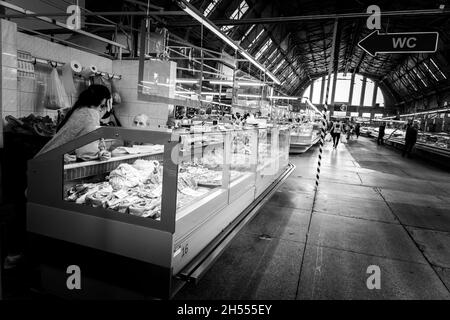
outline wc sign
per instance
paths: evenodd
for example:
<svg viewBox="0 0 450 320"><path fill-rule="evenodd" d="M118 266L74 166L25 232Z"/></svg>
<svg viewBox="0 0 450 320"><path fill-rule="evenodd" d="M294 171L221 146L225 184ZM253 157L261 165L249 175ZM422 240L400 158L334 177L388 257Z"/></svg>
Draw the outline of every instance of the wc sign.
<svg viewBox="0 0 450 320"><path fill-rule="evenodd" d="M393 33L388 33L380 34L378 29L381 29L381 11L379 7L374 5L368 7L367 12L371 14L367 20L367 25L368 29L375 30L359 42L358 45L360 47L371 56L375 56L379 53L433 53L437 51L439 32L415 32Z"/></svg>

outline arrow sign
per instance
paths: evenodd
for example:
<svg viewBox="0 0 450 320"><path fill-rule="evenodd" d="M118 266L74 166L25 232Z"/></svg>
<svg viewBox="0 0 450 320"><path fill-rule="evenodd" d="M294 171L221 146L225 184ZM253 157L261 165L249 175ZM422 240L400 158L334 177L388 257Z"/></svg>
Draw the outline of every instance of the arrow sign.
<svg viewBox="0 0 450 320"><path fill-rule="evenodd" d="M378 53L432 53L437 51L438 40L439 36L438 32L423 32L401 33L390 33L380 34L378 30L376 30L360 41L357 45L373 57Z"/></svg>

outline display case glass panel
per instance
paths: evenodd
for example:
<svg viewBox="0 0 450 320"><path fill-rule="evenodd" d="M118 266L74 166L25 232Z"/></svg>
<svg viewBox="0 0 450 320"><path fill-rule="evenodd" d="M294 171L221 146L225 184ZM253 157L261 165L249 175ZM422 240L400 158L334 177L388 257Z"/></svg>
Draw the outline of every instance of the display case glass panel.
<svg viewBox="0 0 450 320"><path fill-rule="evenodd" d="M245 129L243 130L234 130L229 132L230 154L231 152L230 161L230 188L234 188L238 189L237 192L241 192L247 190L255 185L255 177L258 154L257 153L258 129Z"/></svg>
<svg viewBox="0 0 450 320"><path fill-rule="evenodd" d="M229 171L224 172L226 168L225 161L225 135L220 132L199 132L182 134L178 161L179 165L178 170L177 203L177 219L185 215L192 211L210 196L219 191L228 189Z"/></svg>
<svg viewBox="0 0 450 320"><path fill-rule="evenodd" d="M163 160L164 146L155 144L107 139L101 139L85 145L71 152L64 154L62 161L64 161L63 200L81 205L93 207L100 207L121 214L126 214L153 219L159 221L161 217L161 204L163 169Z"/></svg>

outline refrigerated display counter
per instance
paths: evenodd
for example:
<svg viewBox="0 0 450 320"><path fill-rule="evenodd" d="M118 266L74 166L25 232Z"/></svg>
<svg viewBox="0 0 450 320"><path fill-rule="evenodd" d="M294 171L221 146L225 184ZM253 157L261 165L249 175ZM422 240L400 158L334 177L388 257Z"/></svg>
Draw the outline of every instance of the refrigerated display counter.
<svg viewBox="0 0 450 320"><path fill-rule="evenodd" d="M303 153L310 149L314 145L319 142L320 138L320 123L316 122L307 122L309 123L304 123L296 125L292 128L291 132L290 153Z"/></svg>
<svg viewBox="0 0 450 320"><path fill-rule="evenodd" d="M43 154L29 162L28 180L27 229L29 233L32 259L39 282L36 286L41 290L60 296L77 299L130 297L135 298L149 297L170 298L187 282L198 281L235 235L253 216L294 168L289 162L290 129L286 125L262 129L256 128L189 134L107 127L102 127L78 139ZM111 158L103 161L97 160L79 162L68 156L86 145L98 143L104 139L115 140ZM83 290L67 290L67 267L77 265L83 276Z"/></svg>
<svg viewBox="0 0 450 320"><path fill-rule="evenodd" d="M450 161L450 134L446 133L439 133L419 132L417 137L417 141L415 147L414 153L422 157L439 163L446 166L449 166ZM404 150L405 141L405 137L406 131L398 129L394 132L386 139L386 143L398 149Z"/></svg>

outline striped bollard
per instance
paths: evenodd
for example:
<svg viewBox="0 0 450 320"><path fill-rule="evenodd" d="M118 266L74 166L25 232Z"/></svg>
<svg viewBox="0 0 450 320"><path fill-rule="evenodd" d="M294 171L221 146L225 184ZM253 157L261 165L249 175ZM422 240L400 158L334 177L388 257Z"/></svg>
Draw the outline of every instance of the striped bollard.
<svg viewBox="0 0 450 320"><path fill-rule="evenodd" d="M320 176L320 170L322 157L324 141L325 138L327 125L326 116L328 109L326 104L324 104L324 108L322 112L322 123L321 134L319 152L319 157L317 169L316 178L316 190L318 189Z"/></svg>

